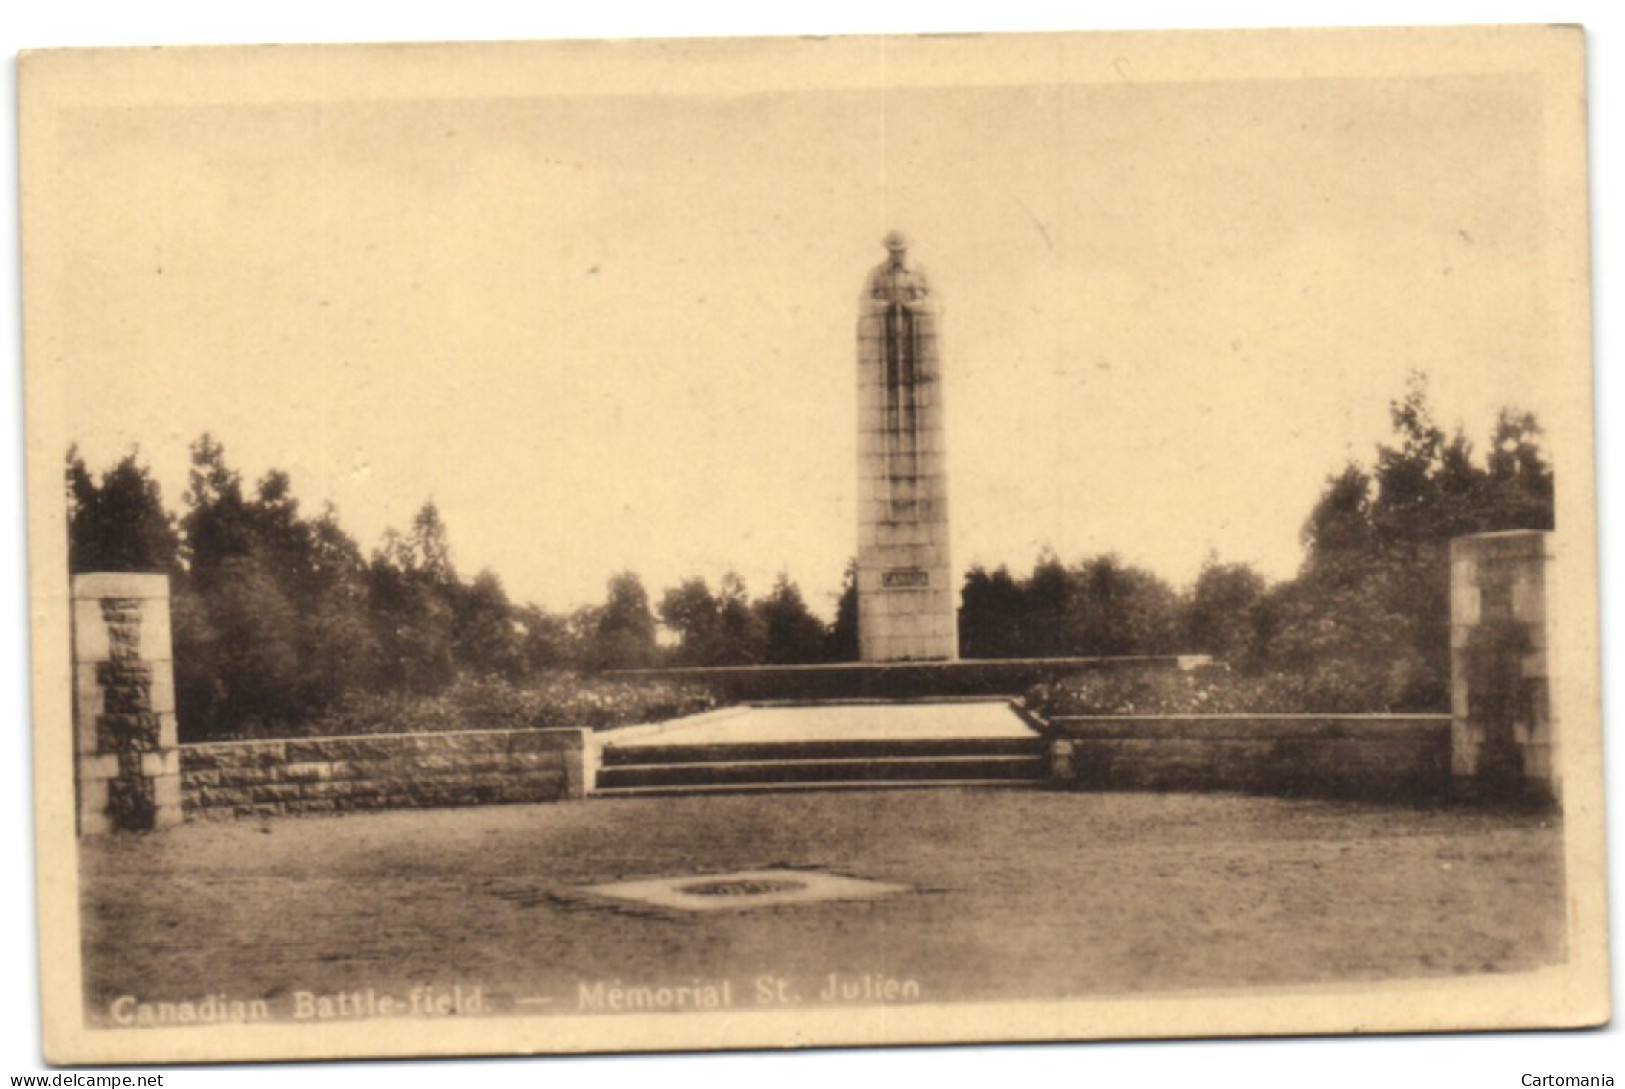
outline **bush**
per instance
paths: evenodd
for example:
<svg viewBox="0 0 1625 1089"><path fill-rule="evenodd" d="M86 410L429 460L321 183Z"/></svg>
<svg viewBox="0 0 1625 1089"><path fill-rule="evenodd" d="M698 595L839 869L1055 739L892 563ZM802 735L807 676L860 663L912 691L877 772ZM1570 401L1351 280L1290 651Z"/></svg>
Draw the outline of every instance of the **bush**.
<svg viewBox="0 0 1625 1089"><path fill-rule="evenodd" d="M239 739L433 732L478 729L580 728L602 730L657 721L716 708L717 698L704 686L666 682L614 680L557 671L523 687L496 679L461 679L439 694L350 693L330 711L301 722L253 722L231 735Z"/></svg>
<svg viewBox="0 0 1625 1089"><path fill-rule="evenodd" d="M1187 671L1092 672L1077 674L1050 685L1036 685L1026 693L1027 704L1042 716L1158 714L1338 714L1448 711L1448 706L1426 705L1409 706L1386 701L1381 687L1373 687L1358 670L1339 670L1335 664L1297 672L1242 674L1220 664Z"/></svg>

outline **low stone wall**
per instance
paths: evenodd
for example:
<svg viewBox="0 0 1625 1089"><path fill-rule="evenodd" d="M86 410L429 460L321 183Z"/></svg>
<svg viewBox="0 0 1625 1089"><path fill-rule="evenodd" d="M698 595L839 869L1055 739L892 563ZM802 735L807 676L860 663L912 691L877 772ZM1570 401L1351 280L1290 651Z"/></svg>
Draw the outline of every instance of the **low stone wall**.
<svg viewBox="0 0 1625 1089"><path fill-rule="evenodd" d="M546 802L583 796L590 788L585 731L570 729L508 731L492 730L193 744L180 746L182 805L186 820L207 820L352 810Z"/></svg>
<svg viewBox="0 0 1625 1089"><path fill-rule="evenodd" d="M1083 716L1056 718L1048 723L1052 777L1082 789L1226 791L1304 796L1425 800L1445 795L1451 786L1451 716L1442 715L1227 715Z"/></svg>

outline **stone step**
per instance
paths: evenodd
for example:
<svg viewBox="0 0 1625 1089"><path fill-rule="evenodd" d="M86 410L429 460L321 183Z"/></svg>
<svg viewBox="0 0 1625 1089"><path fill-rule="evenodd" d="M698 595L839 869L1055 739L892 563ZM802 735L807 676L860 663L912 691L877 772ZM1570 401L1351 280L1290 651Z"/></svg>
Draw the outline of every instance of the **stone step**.
<svg viewBox="0 0 1625 1089"><path fill-rule="evenodd" d="M767 786L796 783L859 784L890 782L932 782L936 783L1033 781L1044 777L1047 763L1037 754L981 754L772 759L711 759L701 762L652 762L601 767L596 788L603 791L626 787L714 786L752 784Z"/></svg>
<svg viewBox="0 0 1625 1089"><path fill-rule="evenodd" d="M744 794L776 792L906 790L955 788L1016 790L1037 788L1043 785L1044 779L1027 779L884 780L854 781L696 784L598 788L593 796L606 798L696 795Z"/></svg>
<svg viewBox="0 0 1625 1089"><path fill-rule="evenodd" d="M603 748L601 767L674 763L855 759L866 760L897 758L973 756L1042 756L1043 741L1036 736L1022 737L813 740L788 742L750 742L715 744L660 744L617 746L612 743Z"/></svg>

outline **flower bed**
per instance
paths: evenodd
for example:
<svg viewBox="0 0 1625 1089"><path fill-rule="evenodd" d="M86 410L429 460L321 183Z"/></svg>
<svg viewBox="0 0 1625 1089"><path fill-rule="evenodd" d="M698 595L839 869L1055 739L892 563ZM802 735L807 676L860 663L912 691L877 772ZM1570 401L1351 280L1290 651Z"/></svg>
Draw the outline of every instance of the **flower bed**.
<svg viewBox="0 0 1625 1089"><path fill-rule="evenodd" d="M1220 664L1187 671L1079 673L1053 683L1032 686L1026 693L1027 706L1045 717L1084 715L1293 714L1430 713L1448 711L1448 707L1401 707L1387 705L1375 687L1349 683L1325 670L1255 675L1241 675Z"/></svg>
<svg viewBox="0 0 1625 1089"><path fill-rule="evenodd" d="M652 722L712 709L719 703L706 686L660 681L613 679L560 672L521 687L499 680L462 680L438 695L359 694L346 698L334 709L306 722L254 725L234 732L225 739L322 737L430 732L478 729L531 729L557 727L601 730Z"/></svg>

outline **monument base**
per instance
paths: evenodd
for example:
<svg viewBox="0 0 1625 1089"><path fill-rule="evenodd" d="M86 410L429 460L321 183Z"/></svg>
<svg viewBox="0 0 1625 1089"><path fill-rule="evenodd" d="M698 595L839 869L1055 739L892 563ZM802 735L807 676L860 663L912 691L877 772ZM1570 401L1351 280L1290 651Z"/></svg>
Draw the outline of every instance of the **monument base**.
<svg viewBox="0 0 1625 1089"><path fill-rule="evenodd" d="M905 590L880 586L866 588L860 567L858 611L858 626L861 661L875 663L942 662L955 660L958 656L957 620L949 591L922 587ZM892 572L879 572L883 576Z"/></svg>

